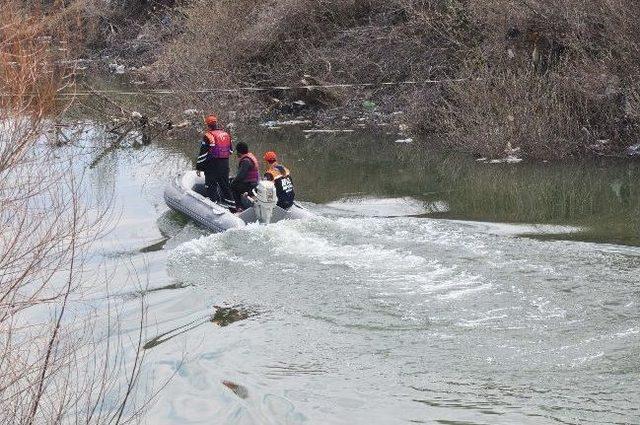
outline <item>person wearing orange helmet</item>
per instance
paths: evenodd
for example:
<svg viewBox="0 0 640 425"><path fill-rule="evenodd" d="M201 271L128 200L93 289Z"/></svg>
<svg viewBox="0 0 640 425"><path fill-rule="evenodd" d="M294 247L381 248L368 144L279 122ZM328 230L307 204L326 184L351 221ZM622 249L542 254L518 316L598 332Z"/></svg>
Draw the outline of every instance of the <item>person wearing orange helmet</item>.
<svg viewBox="0 0 640 425"><path fill-rule="evenodd" d="M199 154L196 165L197 175L200 176L203 171L205 178L205 186L206 196L216 203L222 200L228 203L232 203L233 196L231 190L229 180L229 159L233 150L232 140L230 135L222 129L215 115L210 115L205 118L206 129L203 135Z"/></svg>
<svg viewBox="0 0 640 425"><path fill-rule="evenodd" d="M294 187L290 173L288 169L277 162L277 156L275 152L269 151L264 154L263 158L266 163L267 167L264 177L267 180L273 181L275 185L278 200L277 205L284 209L290 208L294 203L295 194Z"/></svg>

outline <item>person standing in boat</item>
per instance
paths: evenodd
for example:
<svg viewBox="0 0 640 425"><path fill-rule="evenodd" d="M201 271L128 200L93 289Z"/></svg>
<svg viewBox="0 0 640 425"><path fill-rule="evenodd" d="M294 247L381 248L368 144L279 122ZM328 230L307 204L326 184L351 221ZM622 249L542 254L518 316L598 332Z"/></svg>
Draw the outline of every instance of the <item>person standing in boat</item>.
<svg viewBox="0 0 640 425"><path fill-rule="evenodd" d="M198 177L203 171L205 175L205 188L206 196L214 202L224 201L231 203L233 198L229 181L229 159L233 149L232 140L230 135L221 128L215 115L210 115L205 118L205 123L207 128L203 136L196 167Z"/></svg>
<svg viewBox="0 0 640 425"><path fill-rule="evenodd" d="M290 208L294 202L295 195L293 183L288 169L277 162L277 156L275 152L269 151L264 154L263 158L267 165L267 170L263 176L267 180L273 181L275 186L278 200L277 205L284 209Z"/></svg>
<svg viewBox="0 0 640 425"><path fill-rule="evenodd" d="M241 210L246 207L243 204L242 199L243 195L251 193L256 187L260 179L259 164L253 153L249 152L248 145L243 142L239 142L236 147L236 154L239 158L238 169L237 173L231 184L236 207L237 210Z"/></svg>

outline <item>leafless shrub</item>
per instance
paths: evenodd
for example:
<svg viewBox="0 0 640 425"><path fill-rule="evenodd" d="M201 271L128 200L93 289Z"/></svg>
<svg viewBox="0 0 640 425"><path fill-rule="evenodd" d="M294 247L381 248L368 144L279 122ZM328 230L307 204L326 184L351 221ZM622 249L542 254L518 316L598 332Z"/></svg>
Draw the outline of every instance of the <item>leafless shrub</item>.
<svg viewBox="0 0 640 425"><path fill-rule="evenodd" d="M193 89L220 88L230 89L257 86L303 86L303 76L310 75L319 81L342 83L362 83L373 84L411 79L442 78L453 73L457 65L447 59L450 54L464 55L467 33L461 11L445 2L400 0L302 1L206 1L200 0L183 9L185 25L180 36L164 50L150 70L153 81L166 83L179 92L168 107L231 110L245 112L245 116L259 113L272 106L274 98L285 103L300 97L297 90L274 90L256 93L249 90L229 91L192 95ZM395 99L391 108L399 106L402 97L397 95L397 87L378 90L372 89L343 91L345 105L357 106L363 99L380 97L382 103ZM182 97L180 91L189 92Z"/></svg>
<svg viewBox="0 0 640 425"><path fill-rule="evenodd" d="M448 85L441 90L441 96L433 102L424 104L417 95L411 103L415 119L415 129L449 146L482 155L502 155L506 146L520 147L527 156L534 158L563 158L593 150L600 154L615 153L637 140L640 130L637 112L638 78L640 71L640 55L637 32L630 29L640 18L640 10L632 2L600 0L586 2L517 1L488 0L470 3L467 13L474 26L481 30L480 42L470 53L460 68L460 75L470 77L469 83Z"/></svg>
<svg viewBox="0 0 640 425"><path fill-rule="evenodd" d="M433 108L428 120L417 121L421 125L430 125L429 134L439 134L448 145L458 150L469 152L479 155L504 156L508 142L514 147L522 148L527 156L534 158L554 158L563 157L571 153L582 139L582 135L578 115L585 99L576 98L572 99L567 98L568 93L550 89L557 82L551 76L542 81L530 72L519 74L493 74L485 73L481 79L450 85L446 95L448 100L437 99L435 103L442 105L437 109Z"/></svg>
<svg viewBox="0 0 640 425"><path fill-rule="evenodd" d="M136 355L130 372L119 359L122 347L110 347L108 343L98 344L94 334L99 331L90 317L75 321L68 312L84 271L83 262L87 248L105 229L105 211L100 212L87 205L83 193L83 171L77 167L73 156L66 151L56 151L42 138L58 108L56 95L68 82L72 72L60 66L66 50L56 47L64 44L50 32L52 27L48 17L55 21L56 14L36 19L24 19L25 10L10 2L0 10L0 182L0 347L0 424L60 423L120 423L135 416L136 411L130 407L133 390L139 375L140 358ZM105 408L105 399L122 400L112 409ZM112 328L107 326L105 340L110 341ZM124 385L117 374L128 372Z"/></svg>

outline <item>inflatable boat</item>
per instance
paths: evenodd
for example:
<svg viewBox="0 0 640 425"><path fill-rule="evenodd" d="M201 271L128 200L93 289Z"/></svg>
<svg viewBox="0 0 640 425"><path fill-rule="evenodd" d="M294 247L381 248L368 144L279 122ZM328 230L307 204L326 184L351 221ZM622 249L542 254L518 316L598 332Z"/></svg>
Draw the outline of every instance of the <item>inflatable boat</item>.
<svg viewBox="0 0 640 425"><path fill-rule="evenodd" d="M204 196L205 192L204 176L197 176L196 171L188 171L179 175L165 188L164 197L166 203L170 208L187 216L199 224L213 232L223 232L230 229L243 227L248 224L257 222L267 224L278 222L284 220L313 218L314 214L296 203L286 210L277 206L276 190L272 181L261 181L249 200L253 205L239 213L233 213L230 209L231 205L216 203Z"/></svg>

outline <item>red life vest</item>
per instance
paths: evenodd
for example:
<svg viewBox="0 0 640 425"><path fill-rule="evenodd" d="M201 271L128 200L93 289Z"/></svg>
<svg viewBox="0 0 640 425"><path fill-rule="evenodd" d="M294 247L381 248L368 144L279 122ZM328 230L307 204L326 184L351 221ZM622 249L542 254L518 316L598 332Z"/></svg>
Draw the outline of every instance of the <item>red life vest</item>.
<svg viewBox="0 0 640 425"><path fill-rule="evenodd" d="M215 130L211 131L206 131L205 136L209 142L209 157L215 159L224 159L229 158L232 150L231 137L229 134L222 130Z"/></svg>
<svg viewBox="0 0 640 425"><path fill-rule="evenodd" d="M247 174L244 180L244 182L255 184L257 184L260 178L259 173L259 165L258 161L254 155L250 151L249 153L242 155L239 160L239 163L248 158L252 163L253 167Z"/></svg>

